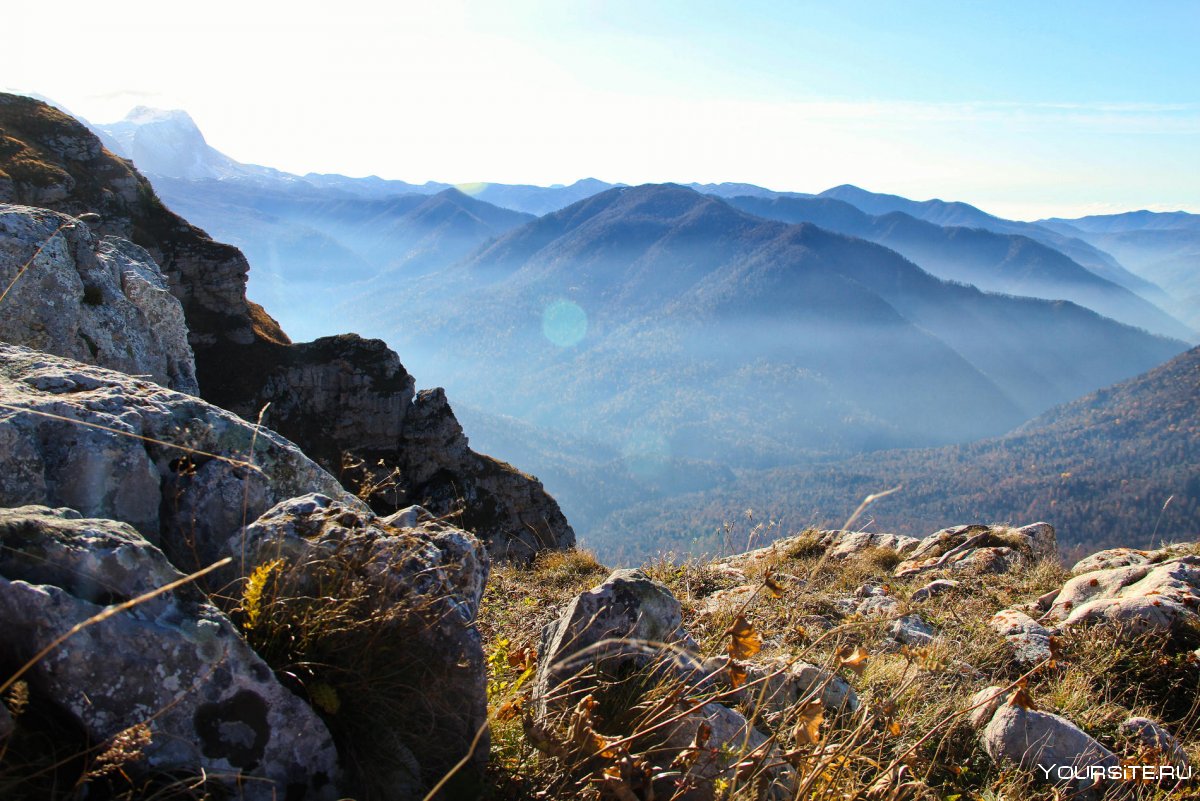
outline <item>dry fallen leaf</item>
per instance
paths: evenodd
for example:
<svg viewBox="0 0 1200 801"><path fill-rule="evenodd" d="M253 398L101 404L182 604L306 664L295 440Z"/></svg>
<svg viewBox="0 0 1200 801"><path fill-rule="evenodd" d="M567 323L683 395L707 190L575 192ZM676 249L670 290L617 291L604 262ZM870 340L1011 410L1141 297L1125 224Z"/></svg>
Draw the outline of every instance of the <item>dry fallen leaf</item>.
<svg viewBox="0 0 1200 801"><path fill-rule="evenodd" d="M853 671L857 676L861 676L866 667L866 663L870 655L861 645L856 646L852 649L847 646L839 649L837 655L841 666Z"/></svg>
<svg viewBox="0 0 1200 801"><path fill-rule="evenodd" d="M746 619L744 615L739 615L727 632L731 638L727 650L731 659L742 660L752 657L761 650L762 642L761 638L750 623Z"/></svg>
<svg viewBox="0 0 1200 801"><path fill-rule="evenodd" d="M784 593L784 589L773 577L770 569L768 569L763 580L763 586L773 598L780 598Z"/></svg>
<svg viewBox="0 0 1200 801"><path fill-rule="evenodd" d="M1028 691L1027 684L1027 680L1023 678L1017 684L1017 689L1009 699L1007 704L1027 710L1036 710L1037 707Z"/></svg>
<svg viewBox="0 0 1200 801"><path fill-rule="evenodd" d="M746 666L738 662L730 660L727 666L727 670L731 687L736 689L746 683L748 676L748 672Z"/></svg>
<svg viewBox="0 0 1200 801"><path fill-rule="evenodd" d="M812 700L799 709L799 716L794 731L795 740L797 747L817 744L820 740L820 727L824 718L824 708L821 700Z"/></svg>

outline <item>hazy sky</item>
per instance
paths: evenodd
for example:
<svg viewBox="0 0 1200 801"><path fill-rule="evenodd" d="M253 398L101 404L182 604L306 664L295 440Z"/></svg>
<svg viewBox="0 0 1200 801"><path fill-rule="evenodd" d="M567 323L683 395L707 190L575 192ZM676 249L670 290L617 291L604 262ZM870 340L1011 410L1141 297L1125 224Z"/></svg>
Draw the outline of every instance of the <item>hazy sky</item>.
<svg viewBox="0 0 1200 801"><path fill-rule="evenodd" d="M773 2L502 0L409 2L214 0L199 2L9 3L0 58L0 86L45 95L97 122L114 121L136 104L186 109L214 146L238 160L289 170L370 174L413 181L567 183L588 175L615 182L739 181L812 193L844 182L918 198L962 199L1002 215L1027 218L1143 208L1200 210L1200 2L894 1Z"/></svg>

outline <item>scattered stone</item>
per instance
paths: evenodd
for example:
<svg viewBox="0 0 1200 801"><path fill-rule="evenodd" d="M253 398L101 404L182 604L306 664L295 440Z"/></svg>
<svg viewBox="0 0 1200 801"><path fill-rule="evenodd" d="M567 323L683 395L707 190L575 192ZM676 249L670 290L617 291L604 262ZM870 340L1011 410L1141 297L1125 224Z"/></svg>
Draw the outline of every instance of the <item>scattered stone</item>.
<svg viewBox="0 0 1200 801"><path fill-rule="evenodd" d="M310 707L278 682L269 667L254 653L229 620L192 587L182 587L74 632L68 647L55 648L27 673L34 691L50 697L85 730L92 742L99 743L136 724L148 723L153 736L144 753L148 768L194 772L198 766L250 799L271 799L299 791L311 798L336 798L337 757L329 732ZM72 510L31 506L0 511L0 617L7 633L0 654L5 664L20 664L112 603L130 599L182 577L159 550L125 523L84 518Z"/></svg>
<svg viewBox="0 0 1200 801"><path fill-rule="evenodd" d="M1146 749L1167 760L1171 765L1182 769L1187 767L1189 763L1187 752L1176 738L1157 722L1144 717L1131 717L1121 724L1120 730L1123 735L1142 748Z"/></svg>
<svg viewBox="0 0 1200 801"><path fill-rule="evenodd" d="M995 614L988 624L992 629L1006 638L1012 647L1015 660L1019 663L1029 666L1040 663L1052 658L1051 640L1053 632L1020 610L1008 609Z"/></svg>
<svg viewBox="0 0 1200 801"><path fill-rule="evenodd" d="M704 598L699 605L697 613L701 615L709 615L733 612L743 606L758 589L756 585L743 585L736 587L717 591Z"/></svg>
<svg viewBox="0 0 1200 801"><path fill-rule="evenodd" d="M158 384L189 394L198 394L194 360L181 304L170 292L165 277L149 253L127 240L116 237L95 238L88 227L70 216L36 208L0 204L0 286L9 288L0 322L0 340L131 374L148 376Z"/></svg>
<svg viewBox="0 0 1200 801"><path fill-rule="evenodd" d="M1004 692L1000 686L991 685L975 693L968 703L966 708L971 710L968 716L968 721L973 728L978 731L989 723L997 710L1008 701L1012 695L1012 691Z"/></svg>
<svg viewBox="0 0 1200 801"><path fill-rule="evenodd" d="M938 634L937 630L918 615L908 615L895 620L889 631L890 636L899 643L912 646L922 646L930 644Z"/></svg>
<svg viewBox="0 0 1200 801"><path fill-rule="evenodd" d="M769 751L766 762L778 764L782 763L775 745L767 746L768 738L749 723L743 715L735 710L717 703L705 705L670 728L665 743L666 747L680 752L692 744L701 725L706 724L711 731L706 747L695 762L687 771L687 775L699 781L697 787L682 795L670 794L684 801L703 801L716 797L711 788L711 780L726 776L745 757L766 746ZM786 765L770 769L771 782L767 797L780 800L791 797L794 782L793 773Z"/></svg>
<svg viewBox="0 0 1200 801"><path fill-rule="evenodd" d="M661 660L671 664L681 653L690 659L697 649L694 640L683 630L680 604L667 587L652 580L639 570L616 570L602 583L576 597L557 620L547 625L542 634L534 693L540 716L552 709L573 706L576 697L585 694L597 679L648 666Z"/></svg>
<svg viewBox="0 0 1200 801"><path fill-rule="evenodd" d="M1048 614L1050 619L1065 627L1094 623L1102 623L1131 629L1136 632L1152 630L1167 631L1200 622L1197 610L1200 606L1200 556L1185 556L1154 564L1144 564L1090 571L1068 581L1056 597Z"/></svg>
<svg viewBox="0 0 1200 801"><path fill-rule="evenodd" d="M1058 715L1006 703L998 708L980 734L983 749L996 764L1013 763L1031 774L1040 782L1067 786L1086 798L1094 796L1095 782L1085 774L1089 769L1116 767L1121 763L1118 757L1070 721Z"/></svg>
<svg viewBox="0 0 1200 801"><path fill-rule="evenodd" d="M826 557L833 559L846 559L854 557L869 549L880 548L888 548L903 556L914 550L920 542L917 538L887 533L834 530L821 532L821 544L827 548Z"/></svg>
<svg viewBox="0 0 1200 801"><path fill-rule="evenodd" d="M895 569L895 577L906 577L937 569L969 570L991 573L1008 571L1018 563L1032 563L1045 558L1053 558L1056 552L1056 539L1053 527L1045 523L1037 523L1018 528L1005 526L965 525L940 530L921 541Z"/></svg>
<svg viewBox="0 0 1200 801"><path fill-rule="evenodd" d="M936 579L921 587L914 591L910 596L910 600L916 603L923 602L946 593L957 588L960 584L957 580L949 579Z"/></svg>

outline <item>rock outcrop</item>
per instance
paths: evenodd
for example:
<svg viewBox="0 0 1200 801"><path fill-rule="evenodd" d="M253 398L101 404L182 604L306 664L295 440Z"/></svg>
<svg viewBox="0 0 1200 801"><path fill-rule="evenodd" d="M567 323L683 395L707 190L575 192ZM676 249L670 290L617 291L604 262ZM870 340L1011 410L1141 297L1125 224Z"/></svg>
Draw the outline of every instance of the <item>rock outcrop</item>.
<svg viewBox="0 0 1200 801"><path fill-rule="evenodd" d="M1020 563L1030 564L1042 559L1054 558L1056 554L1056 539L1053 527L1046 523L1039 522L1019 528L1004 526L968 525L952 527L935 532L922 540L894 570L895 577L906 577L933 570L974 570L980 572L1005 572Z"/></svg>
<svg viewBox="0 0 1200 801"><path fill-rule="evenodd" d="M168 290L166 279L148 253L122 237L94 237L87 225L69 216L35 208L0 204L0 291L7 290L0 311L0 340L128 373L147 376L158 384L190 394L198 394L194 360L180 303Z"/></svg>
<svg viewBox="0 0 1200 801"><path fill-rule="evenodd" d="M1062 627L1099 623L1130 629L1136 632L1152 630L1172 631L1200 622L1200 556L1181 556L1155 564L1148 563L1088 571L1068 581L1052 602L1047 618Z"/></svg>
<svg viewBox="0 0 1200 801"><path fill-rule="evenodd" d="M216 242L162 206L148 182L127 162L109 153L86 127L49 106L28 98L0 94L0 202L40 206L73 215L98 214L100 219L89 224L97 235L122 237L145 249L157 262L184 310L201 397L253 421L266 406L264 423L290 439L357 493L366 483L374 508L385 513L416 502L439 514L461 512L460 523L476 531L495 553L525 560L541 548L563 548L574 544L574 534L555 502L536 481L505 464L471 452L441 394L414 400L413 381L384 343L347 335L294 346L272 318L244 296L248 264L238 249ZM366 469L342 471L346 457L364 465ZM424 483L411 477L436 464Z"/></svg>
<svg viewBox="0 0 1200 801"><path fill-rule="evenodd" d="M161 546L176 567L189 572L224 556L225 544L234 532L281 500L317 490L365 511L365 504L346 493L332 477L282 437L190 395L174 392L142 379L11 345L0 344L0 449L5 455L5 470L0 473L0 506L42 505L71 507L87 517L119 520L133 526L152 543Z"/></svg>
<svg viewBox="0 0 1200 801"><path fill-rule="evenodd" d="M73 628L103 611L108 604L130 600L182 577L161 552L128 525L108 520L83 519L75 510L30 506L0 511L0 614L7 634L0 648L0 663L21 664L65 634L71 639L39 660L25 676L37 691L71 716L93 742L103 742L134 726L146 726L150 736L142 751L146 769L194 774L202 770L250 800L282 797L337 798L338 763L330 732L309 706L283 686L225 616L187 585L71 633Z"/></svg>

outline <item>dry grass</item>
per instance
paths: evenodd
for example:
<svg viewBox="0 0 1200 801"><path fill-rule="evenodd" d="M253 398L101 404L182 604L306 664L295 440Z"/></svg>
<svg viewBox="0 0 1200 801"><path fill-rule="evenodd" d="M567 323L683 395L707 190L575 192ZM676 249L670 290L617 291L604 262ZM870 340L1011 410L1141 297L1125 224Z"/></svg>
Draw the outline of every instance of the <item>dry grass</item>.
<svg viewBox="0 0 1200 801"><path fill-rule="evenodd" d="M994 612L1031 601L1062 584L1068 573L1048 560L998 575L953 574L961 583L954 591L918 604L908 598L934 575L895 579L890 574L900 557L889 549L872 549L850 560L824 560L814 535L742 568L749 584L759 585L769 576L784 590L778 598L759 590L747 604L744 595L724 608L706 608L713 595L741 583L734 574L712 563L655 561L642 569L670 588L683 605L685 625L705 653L720 653L728 642L730 621L740 610L763 640L763 655L787 656L836 670L850 647L870 653L860 676L841 668L863 702L859 712L824 718L819 743L798 748L789 755L805 801L869 801L931 798L1057 800L1062 794L1010 768L995 766L982 750L963 713L973 693L990 684L1009 685L1023 677L1037 706L1065 715L1119 754L1127 747L1118 733L1119 724L1133 713L1163 721L1196 754L1200 696L1200 666L1188 654L1200 641L1188 636L1131 641L1084 632L1062 638L1056 663L1031 671L1013 662L1009 645L986 625ZM566 710L556 726L530 733L512 716L495 727L491 789L493 798L617 798L644 801L652 783L658 800L671 796L661 781L638 784L638 777L669 774L654 727L667 714L713 698L748 712L757 726L787 744L802 710L756 717L752 703L687 690L652 668L596 688L596 708L586 713L589 728L619 746L610 760L591 750L571 750L569 732L579 730L578 710ZM492 648L499 638L534 645L542 629L576 593L601 581L605 572L581 554L553 555L532 568L501 567L483 603L485 638ZM705 798L761 799L768 765L759 762L751 769L733 771L704 788ZM917 612L941 634L930 646L899 648L887 635L895 616ZM847 612L843 600L864 587L883 587L899 604L888 618L869 618ZM1149 787L1137 790L1137 798L1169 797ZM513 698L496 698L497 710Z"/></svg>

